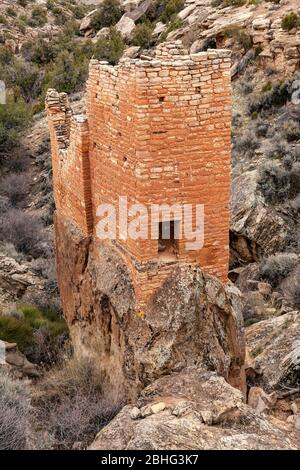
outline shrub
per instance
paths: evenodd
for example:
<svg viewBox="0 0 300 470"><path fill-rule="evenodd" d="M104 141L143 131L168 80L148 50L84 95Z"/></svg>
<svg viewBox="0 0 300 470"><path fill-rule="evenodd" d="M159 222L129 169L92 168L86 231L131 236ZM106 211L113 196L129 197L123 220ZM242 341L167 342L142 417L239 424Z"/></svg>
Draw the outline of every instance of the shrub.
<svg viewBox="0 0 300 470"><path fill-rule="evenodd" d="M246 131L241 137L237 137L235 141L234 149L239 153L246 155L249 157L253 157L255 153L255 150L259 148L261 146L260 145L253 131Z"/></svg>
<svg viewBox="0 0 300 470"><path fill-rule="evenodd" d="M50 370L41 386L44 396L40 401L38 413L40 421L43 422L48 432L55 437L56 447L62 449L70 449L74 443L79 441L86 445L92 440L97 432L112 419L119 410L121 405L121 401L117 395L109 397L109 402L103 398L102 387L103 389L103 377L92 361L86 358L78 359L71 358L67 360L54 369Z"/></svg>
<svg viewBox="0 0 300 470"><path fill-rule="evenodd" d="M47 21L47 14L46 10L39 6L36 6L32 11L31 18L28 22L29 25L33 27L41 27L45 25Z"/></svg>
<svg viewBox="0 0 300 470"><path fill-rule="evenodd" d="M295 267L297 262L297 256L292 254L286 254L281 254L273 255L266 259L262 261L260 268L260 278L268 281L273 287L277 287L279 283L289 275Z"/></svg>
<svg viewBox="0 0 300 470"><path fill-rule="evenodd" d="M270 80L264 84L262 88L262 92L264 93L268 92L272 90L273 86L272 82Z"/></svg>
<svg viewBox="0 0 300 470"><path fill-rule="evenodd" d="M16 318L13 316L0 316L0 335L1 339L8 342L17 343L19 349L23 352L32 344L33 338L33 330L26 320Z"/></svg>
<svg viewBox="0 0 300 470"><path fill-rule="evenodd" d="M100 38L97 42L95 46L94 57L100 60L106 60L113 65L117 64L125 49L125 44L123 40L121 35L113 28L111 28L109 38Z"/></svg>
<svg viewBox="0 0 300 470"><path fill-rule="evenodd" d="M289 197L290 191L290 182L289 173L285 170L279 167L273 163L267 163L261 168L257 184L257 188L262 194L267 203L276 204L284 202Z"/></svg>
<svg viewBox="0 0 300 470"><path fill-rule="evenodd" d="M12 51L5 46L0 46L0 64L3 66L11 63L13 60L14 55L13 55Z"/></svg>
<svg viewBox="0 0 300 470"><path fill-rule="evenodd" d="M73 5L75 6L70 6L70 8L73 14L76 19L81 19L85 16L87 12L86 8L82 5Z"/></svg>
<svg viewBox="0 0 300 470"><path fill-rule="evenodd" d="M300 19L298 15L294 12L293 12L286 14L283 18L281 24L283 30L289 31L295 28L298 28L300 24Z"/></svg>
<svg viewBox="0 0 300 470"><path fill-rule="evenodd" d="M67 338L67 333L65 332L55 335L49 329L48 325L44 325L33 331L32 343L26 350L26 357L32 362L36 364L41 364L45 367L46 366L52 366L59 362L63 353L64 349L64 345Z"/></svg>
<svg viewBox="0 0 300 470"><path fill-rule="evenodd" d="M45 252L45 239L43 239L42 230L42 224L37 216L28 214L17 209L9 209L0 219L0 241L8 242L13 244L18 252L37 257Z"/></svg>
<svg viewBox="0 0 300 470"><path fill-rule="evenodd" d="M244 79L244 77L238 81L236 86L238 90L242 95L246 95L252 93L253 89L253 84L245 77Z"/></svg>
<svg viewBox="0 0 300 470"><path fill-rule="evenodd" d="M261 121L263 120L258 120L256 124L256 128L255 131L257 136L260 137L266 137L267 133L269 129L269 124L266 122Z"/></svg>
<svg viewBox="0 0 300 470"><path fill-rule="evenodd" d="M149 22L145 22L143 23L139 23L135 28L132 35L131 41L133 45L138 46L145 48L149 48L151 46L152 38L153 27L151 23Z"/></svg>
<svg viewBox="0 0 300 470"><path fill-rule="evenodd" d="M63 319L55 312L51 310L41 310L37 307L33 305L20 305L17 310L17 315L0 315L0 336L2 340L17 343L19 349L24 353L29 355L31 359L39 357L43 361L46 357L54 363L54 358L57 353L58 348L66 337L67 328ZM46 342L42 350L41 339L43 336ZM53 353L49 350L46 354L47 347L54 346ZM38 333L39 329L42 329L42 332Z"/></svg>
<svg viewBox="0 0 300 470"><path fill-rule="evenodd" d="M6 14L10 16L15 18L17 15L17 14L13 7L7 7L6 10Z"/></svg>
<svg viewBox="0 0 300 470"><path fill-rule="evenodd" d="M5 69L5 80L7 87L11 87L14 91L14 96L21 96L28 103L34 99L38 97L41 91L41 73L37 66L25 62L19 59L15 59L11 65Z"/></svg>
<svg viewBox="0 0 300 470"><path fill-rule="evenodd" d="M54 62L47 65L45 76L43 82L43 90L45 91L49 88L54 88L61 92L72 93L80 90L87 79L88 71L88 57L83 55L79 55L75 52L69 52L66 50L62 50L58 55Z"/></svg>
<svg viewBox="0 0 300 470"><path fill-rule="evenodd" d="M12 173L7 175L6 177L2 178L1 182L0 193L5 196L9 199L11 205L15 206L20 205L24 202L24 198L27 193L29 189L29 179L27 175L23 174L16 174Z"/></svg>
<svg viewBox="0 0 300 470"><path fill-rule="evenodd" d="M277 133L272 139L272 140L267 143L265 150L265 154L268 159L281 159L287 155L289 154L290 150L289 146L287 144L284 140L284 138L282 135Z"/></svg>
<svg viewBox="0 0 300 470"><path fill-rule="evenodd" d="M4 15L0 14L0 24L2 24L6 25L7 23L7 21Z"/></svg>
<svg viewBox="0 0 300 470"><path fill-rule="evenodd" d="M234 27L229 27L225 29L224 29L223 33L225 38L230 38L234 39L237 44L244 48L245 51L249 50L252 46L252 41L251 36L239 27L236 27L232 26Z"/></svg>
<svg viewBox="0 0 300 470"><path fill-rule="evenodd" d="M8 97L6 105L0 105L0 164L12 149L19 143L22 133L29 125L31 116L27 106L22 99L18 99L14 100L12 97Z"/></svg>
<svg viewBox="0 0 300 470"><path fill-rule="evenodd" d="M97 31L104 27L110 27L115 25L120 19L122 15L120 4L118 0L104 0L100 6L96 15L94 15L91 25L93 29Z"/></svg>
<svg viewBox="0 0 300 470"><path fill-rule="evenodd" d="M283 128L283 132L285 137L288 142L292 142L300 139L300 126L298 121L293 119L291 119L284 123Z"/></svg>
<svg viewBox="0 0 300 470"><path fill-rule="evenodd" d="M183 9L184 5L184 0L169 0L164 3L164 8L163 13L162 13L160 18L162 22L167 23L170 21Z"/></svg>
<svg viewBox="0 0 300 470"><path fill-rule="evenodd" d="M2 372L0 376L0 450L20 450L25 449L29 415L31 411L29 397L22 383L15 380L14 381L6 374Z"/></svg>
<svg viewBox="0 0 300 470"><path fill-rule="evenodd" d="M280 82L273 85L272 90L268 92L265 92L259 95L254 96L249 103L248 110L250 114L256 112L260 112L263 110L267 110L273 107L279 107L285 105L290 98L291 94L289 87L289 83L285 82Z"/></svg>
<svg viewBox="0 0 300 470"><path fill-rule="evenodd" d="M44 65L49 63L55 58L56 54L55 50L54 43L43 38L39 37L34 40L30 40L24 43L22 46L21 52L26 61L29 61L39 65Z"/></svg>

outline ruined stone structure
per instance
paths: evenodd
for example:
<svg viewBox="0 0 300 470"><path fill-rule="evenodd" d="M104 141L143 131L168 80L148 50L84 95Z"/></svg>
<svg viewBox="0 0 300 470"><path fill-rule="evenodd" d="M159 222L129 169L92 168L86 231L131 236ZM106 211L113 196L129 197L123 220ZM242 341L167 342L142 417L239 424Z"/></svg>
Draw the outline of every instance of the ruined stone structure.
<svg viewBox="0 0 300 470"><path fill-rule="evenodd" d="M231 109L229 51L215 50L187 55L181 43L159 45L155 57L148 59L125 59L114 68L105 62L91 61L86 96L86 115L73 115L66 96L49 89L46 103L51 134L54 190L56 209L56 232L58 277L63 307L77 349L88 350L97 356L105 372L114 371L112 380L122 387L132 391L171 369L202 360L229 380L240 383L240 372L243 361L243 343L239 313L231 305L239 305L216 279L203 277L201 270L223 281L227 280L229 244L230 133ZM120 236L118 222L116 239L104 241L97 238L98 210L99 204L112 204L118 209L119 196L126 196L129 208L132 204L204 204L204 245L202 249L186 250L186 238L176 240L174 233L176 224L180 223L173 214L169 221L173 231L167 241L161 239L162 221L157 219L157 239L148 238L135 240ZM220 298L214 308L212 294Z"/></svg>
<svg viewBox="0 0 300 470"><path fill-rule="evenodd" d="M48 95L48 108L53 150L53 165L55 200L58 213L71 220L87 235L96 236L97 208L100 204L111 203L118 209L120 196L126 196L128 204L180 204L204 204L204 247L197 250L187 250L183 227L183 237L169 253L159 252L159 239L121 239L118 222L116 244L125 257L132 272L137 297L142 301L148 298L170 271L170 267L179 262L197 263L206 271L226 281L228 268L228 251L229 213L228 208L230 177L230 122L231 116L230 87L230 61L229 52L216 50L187 56L181 46L171 44L158 49L154 60L137 60L125 61L115 68L105 63L91 60L87 92L87 116L73 117L67 103L67 97L50 91ZM176 215L171 214L171 220L176 222ZM197 223L193 212L193 227ZM152 223L148 220L150 235Z"/></svg>

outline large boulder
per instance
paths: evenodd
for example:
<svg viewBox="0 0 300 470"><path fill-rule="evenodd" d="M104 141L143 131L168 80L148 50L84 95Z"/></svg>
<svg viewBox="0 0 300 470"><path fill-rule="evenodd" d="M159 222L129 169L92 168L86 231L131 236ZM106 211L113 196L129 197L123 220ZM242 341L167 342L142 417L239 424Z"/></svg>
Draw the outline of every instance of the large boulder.
<svg viewBox="0 0 300 470"><path fill-rule="evenodd" d="M288 432L288 427L282 422L278 428L264 416L257 413L251 408L244 404L242 394L237 390L226 383L224 379L211 372L205 372L196 368L192 367L159 379L148 387L144 389L139 399L135 405L127 405L121 411L107 426L100 431L90 448L92 450L186 450L197 449L230 450L297 449L297 435L293 432Z"/></svg>
<svg viewBox="0 0 300 470"><path fill-rule="evenodd" d="M28 361L26 357L19 351L16 343L11 343L0 340L0 373L2 368L19 378L28 377L35 378L40 376L38 369L36 365Z"/></svg>
<svg viewBox="0 0 300 470"><path fill-rule="evenodd" d="M9 302L13 302L22 298L27 293L34 289L38 289L42 287L41 281L30 269L27 265L19 262L13 258L0 254L0 305Z"/></svg>
<svg viewBox="0 0 300 470"><path fill-rule="evenodd" d="M255 170L246 172L233 178L231 196L231 220L232 246L238 257L244 261L256 261L262 255L269 255L279 251L283 250L291 234L292 226L287 220L272 207L265 204L263 200L257 192L257 184L258 172Z"/></svg>
<svg viewBox="0 0 300 470"><path fill-rule="evenodd" d="M124 14L115 26L116 30L120 33L123 38L129 38L131 34L135 27L135 21L128 16L127 15L129 14Z"/></svg>
<svg viewBox="0 0 300 470"><path fill-rule="evenodd" d="M246 329L248 351L252 357L252 368L260 375L260 381L266 390L283 390L300 387L300 343L299 339L300 325L300 312L291 312L277 317L268 319L254 324Z"/></svg>
<svg viewBox="0 0 300 470"><path fill-rule="evenodd" d="M68 322L76 351L80 354L88 354L94 357L97 362L109 378L114 388L121 388L127 396L136 397L139 391L161 376L197 363L208 370L214 370L236 386L243 387L244 340L240 293L234 286L223 286L219 280L202 272L200 268L183 264L174 267L170 276L153 295L141 313L137 307L130 270L117 250L98 241L85 238L74 225L60 217L56 219L56 242L60 292L65 315Z"/></svg>
<svg viewBox="0 0 300 470"><path fill-rule="evenodd" d="M92 29L92 25L95 18L98 13L98 9L94 9L85 16L82 20L80 26L80 31L83 35L84 34Z"/></svg>

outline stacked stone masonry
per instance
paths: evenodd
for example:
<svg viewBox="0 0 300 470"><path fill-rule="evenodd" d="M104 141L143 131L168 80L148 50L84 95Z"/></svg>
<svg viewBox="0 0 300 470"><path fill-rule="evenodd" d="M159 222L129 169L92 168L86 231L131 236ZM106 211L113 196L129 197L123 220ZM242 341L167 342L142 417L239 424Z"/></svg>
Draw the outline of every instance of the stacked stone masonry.
<svg viewBox="0 0 300 470"><path fill-rule="evenodd" d="M152 204L204 204L204 247L195 251L186 250L186 239L180 239L175 259L165 261L158 255L158 239L121 239L117 228L117 239L112 242L122 254L132 274L138 300L144 302L168 275L177 263L199 264L201 268L225 281L228 273L229 241L230 144L231 100L230 69L230 52L226 50L214 50L188 55L178 41L173 44L163 44L156 50L156 56L148 60L136 59L123 59L116 68L101 61L91 60L86 99L86 116L73 116L66 95L49 89L46 103L48 112L52 146L54 188L57 216L72 221L87 236L91 236L96 243L97 209L100 204L109 203L118 207L120 196L126 196L128 205L140 203L148 207Z"/></svg>

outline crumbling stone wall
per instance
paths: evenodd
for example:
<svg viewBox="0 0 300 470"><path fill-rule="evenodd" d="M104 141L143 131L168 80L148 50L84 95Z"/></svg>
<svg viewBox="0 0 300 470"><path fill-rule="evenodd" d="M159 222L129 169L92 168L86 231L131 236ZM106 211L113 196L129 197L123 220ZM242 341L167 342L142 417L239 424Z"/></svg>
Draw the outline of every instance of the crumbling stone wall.
<svg viewBox="0 0 300 470"><path fill-rule="evenodd" d="M158 258L158 241L150 238L145 240L117 239L115 244L125 260L131 273L137 298L145 304L178 263L199 264L203 270L218 277L223 281L227 280L229 249L228 235L229 231L230 145L231 98L230 91L230 51L214 50L188 55L180 43L163 44L158 47L154 58L148 60L136 59L125 59L116 67L95 60L91 60L87 91L87 116L72 116L65 95L50 90L46 99L51 133L55 198L58 217L62 217L76 224L85 235L96 238L97 208L100 204L109 203L118 206L118 196L128 196L128 206L135 203L150 204L204 204L205 217L204 246L201 250L187 251L184 238L179 241L176 259L165 262Z"/></svg>

